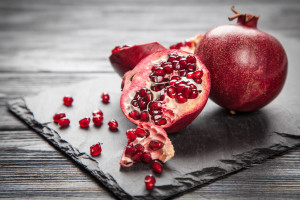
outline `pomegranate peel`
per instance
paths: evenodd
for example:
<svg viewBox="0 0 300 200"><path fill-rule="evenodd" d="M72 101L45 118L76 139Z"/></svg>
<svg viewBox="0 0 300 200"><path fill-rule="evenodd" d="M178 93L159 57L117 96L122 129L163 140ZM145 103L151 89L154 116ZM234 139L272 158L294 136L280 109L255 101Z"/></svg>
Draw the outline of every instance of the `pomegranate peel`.
<svg viewBox="0 0 300 200"><path fill-rule="evenodd" d="M158 159L164 163L169 160L173 157L175 153L174 148L164 129L159 126L150 123L144 122L142 122L138 124L137 128L139 128L144 129L149 131L149 135L145 135L144 137L138 137L133 141L128 140L128 142L125 148L121 157L120 164L121 166L126 167L132 166L135 163L140 161L140 160L144 161L144 159L140 157L144 154L142 153L148 152L151 154L150 158L154 160ZM162 148L161 148L157 150L152 150L149 146L152 140L156 141L155 140L162 142L163 144ZM138 154L139 159L136 160L137 154ZM146 161L149 163L149 160Z"/></svg>
<svg viewBox="0 0 300 200"><path fill-rule="evenodd" d="M127 72L123 78L124 85L123 92L121 96L120 105L123 112L130 121L137 124L143 120L137 118L140 115L129 114L134 110L141 112L147 111L149 115L148 122L158 125L165 129L169 134L180 130L184 128L189 124L197 117L204 107L207 101L210 89L210 77L209 72L197 56L190 53L178 50L164 50L152 54L144 59L132 70ZM193 73L197 75L194 79L189 79L186 74L178 74L182 71L188 72L189 68L187 66L188 64L196 66L192 70ZM175 59L185 60L189 56L193 56L195 59L195 63L181 64ZM172 72L162 72L161 69L171 64L168 63L171 63L173 70ZM152 87L156 85L164 85L160 88Z"/></svg>
<svg viewBox="0 0 300 200"><path fill-rule="evenodd" d="M117 47L112 50L112 54L110 55L109 59L114 69L121 77L128 71L133 69L139 62L141 60L151 54L157 51L160 51L166 49L166 48L157 42L151 42L149 43L141 44L132 46L128 46L126 45L122 47Z"/></svg>

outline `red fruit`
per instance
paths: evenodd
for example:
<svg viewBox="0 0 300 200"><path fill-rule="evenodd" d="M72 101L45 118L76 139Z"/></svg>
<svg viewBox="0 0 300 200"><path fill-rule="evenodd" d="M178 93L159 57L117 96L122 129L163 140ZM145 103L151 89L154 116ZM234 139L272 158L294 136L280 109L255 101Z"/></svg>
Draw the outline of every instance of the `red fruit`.
<svg viewBox="0 0 300 200"><path fill-rule="evenodd" d="M103 120L103 116L99 115L97 115L93 116L93 119L92 119L95 126L100 126L102 124Z"/></svg>
<svg viewBox="0 0 300 200"><path fill-rule="evenodd" d="M230 20L238 18L237 24L233 25L225 25L216 27L212 29L205 34L198 47L196 53L207 67L211 73L212 81L212 89L210 94L210 98L219 105L230 110L244 112L253 111L261 108L271 102L280 92L284 84L287 74L287 57L285 51L279 41L272 36L262 31L257 29L257 25L258 17L250 14L240 14L233 7L232 9L236 14Z"/></svg>
<svg viewBox="0 0 300 200"><path fill-rule="evenodd" d="M58 120L58 125L61 127L68 127L70 123L70 120L67 118L60 118L62 119Z"/></svg>
<svg viewBox="0 0 300 200"><path fill-rule="evenodd" d="M139 62L141 60L151 54L157 51L165 50L166 48L164 47L160 44L156 42L152 42L150 43L135 45L130 47L128 46L122 47L118 47L113 50L111 55L110 55L109 59L114 69L121 77L128 71L133 69Z"/></svg>
<svg viewBox="0 0 300 200"><path fill-rule="evenodd" d="M137 136L136 137L135 129L129 129L128 131L127 129L126 135L129 141L132 142L135 140Z"/></svg>
<svg viewBox="0 0 300 200"><path fill-rule="evenodd" d="M107 93L102 93L101 97L103 102L106 103L108 103L110 98L109 94Z"/></svg>
<svg viewBox="0 0 300 200"><path fill-rule="evenodd" d="M53 117L53 121L57 123L60 119L66 117L65 113L56 113Z"/></svg>
<svg viewBox="0 0 300 200"><path fill-rule="evenodd" d="M103 112L100 110L96 110L91 114L94 116L95 116L99 115L103 117Z"/></svg>
<svg viewBox="0 0 300 200"><path fill-rule="evenodd" d="M64 105L69 106L71 106L73 101L73 98L70 96L65 96L63 99L63 101Z"/></svg>
<svg viewBox="0 0 300 200"><path fill-rule="evenodd" d="M82 119L79 121L79 123L80 127L84 128L89 127L90 120L91 119L87 117Z"/></svg>
<svg viewBox="0 0 300 200"><path fill-rule="evenodd" d="M90 153L92 156L96 156L101 154L102 149L100 143L99 143L92 145L90 148Z"/></svg>
<svg viewBox="0 0 300 200"><path fill-rule="evenodd" d="M174 150L173 146L164 129L159 126L154 125L150 123L145 122L141 122L135 130L135 133L138 129L142 130L146 130L146 132L150 132L148 136L146 135L143 137L136 137L136 139L131 141L129 138L127 146L124 149L120 162L120 165L124 167L128 167L132 165L137 162L141 161L149 163L154 159L160 159L163 163L171 159L174 155ZM153 141L155 141L162 144L156 149L154 151L150 144ZM131 130L131 129L126 132Z"/></svg>
<svg viewBox="0 0 300 200"><path fill-rule="evenodd" d="M145 178L144 183L145 181L145 186L147 190L152 190L154 188L156 181L154 176L150 174L149 176L148 174Z"/></svg>
<svg viewBox="0 0 300 200"><path fill-rule="evenodd" d="M131 71L127 72L124 76L124 86L121 98L121 108L126 117L132 122L137 124L145 119L140 116L138 117L132 112L147 112L149 116L148 122L161 126L169 133L175 132L181 130L193 121L197 117L204 107L207 101L210 88L210 79L209 72L198 58L197 56L186 52L175 50L164 50L153 54L144 59ZM186 62L194 62L193 59L196 60L193 78L189 79L177 75L183 70L179 68L186 65L183 64ZM160 71L161 66L165 66L167 61L178 63L178 59L183 62L178 69L173 69L172 73L164 73ZM203 92L191 95L190 94L193 89L202 91ZM198 79L194 79L194 74L201 72L201 76L197 76ZM191 84L195 88L190 88Z"/></svg>
<svg viewBox="0 0 300 200"><path fill-rule="evenodd" d="M152 163L152 171L156 173L160 173L158 174L162 173L163 169L162 163L158 160L154 160Z"/></svg>
<svg viewBox="0 0 300 200"><path fill-rule="evenodd" d="M108 125L111 130L117 130L118 128L118 122L114 119L112 119L112 120L108 122Z"/></svg>
<svg viewBox="0 0 300 200"><path fill-rule="evenodd" d="M180 42L176 44L170 46L170 49L173 49L182 50L187 52L194 53L197 47L203 36L203 34L199 34L192 38L188 39L184 42Z"/></svg>

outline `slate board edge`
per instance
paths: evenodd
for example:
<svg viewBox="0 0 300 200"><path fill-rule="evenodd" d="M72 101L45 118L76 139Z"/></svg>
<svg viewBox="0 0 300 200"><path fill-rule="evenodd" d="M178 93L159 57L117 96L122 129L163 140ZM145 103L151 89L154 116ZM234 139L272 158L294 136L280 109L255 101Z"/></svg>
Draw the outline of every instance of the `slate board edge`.
<svg viewBox="0 0 300 200"><path fill-rule="evenodd" d="M225 164L235 165L237 166L227 170L219 167L213 167L205 168L201 171L192 172L185 175L185 177L175 178L177 183L174 185L168 185L156 188L156 190L161 190L168 189L168 187L178 188L168 196L159 196L159 192L151 192L146 196L133 196L125 192L117 183L111 175L105 173L99 169L93 170L89 169L86 165L79 161L82 159L88 159L89 161L98 162L85 153L81 153L76 149L75 149L66 141L60 138L59 134L54 130L50 129L46 124L42 124L35 120L34 115L26 105L24 98L18 98L13 100L8 101L7 105L9 110L20 119L24 122L32 129L44 138L57 149L64 154L71 158L74 162L94 176L97 180L119 199L168 199L186 193L202 186L204 186L233 174L257 164L261 163L265 160L283 154L292 149L300 146L300 137L283 133L274 132L282 137L287 137L299 141L291 147L279 145L274 146L272 154L263 155L259 158L255 159L250 162L249 160L240 160L245 157L243 154L248 154L246 157L251 157L249 155L263 152L267 149L255 149L250 152L246 152L239 155L235 155L235 160L221 160L219 161ZM196 176L198 180L192 178ZM58 137L55 141L54 137ZM208 178L200 178L208 176Z"/></svg>

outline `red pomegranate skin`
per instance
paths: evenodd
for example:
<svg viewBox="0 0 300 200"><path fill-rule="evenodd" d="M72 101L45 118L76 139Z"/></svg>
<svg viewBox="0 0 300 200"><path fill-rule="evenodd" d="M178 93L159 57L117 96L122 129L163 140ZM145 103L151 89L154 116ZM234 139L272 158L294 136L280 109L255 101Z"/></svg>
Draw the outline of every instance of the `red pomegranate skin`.
<svg viewBox="0 0 300 200"><path fill-rule="evenodd" d="M136 45L127 47L121 48L121 50L113 53L110 55L109 59L115 71L122 77L128 71L133 69L139 62L141 60L151 54L157 51L165 50L166 48L157 42L151 42L149 43Z"/></svg>
<svg viewBox="0 0 300 200"><path fill-rule="evenodd" d="M287 74L287 67L288 65L287 56L284 49L278 40L272 36L256 28L258 17L249 22L245 22L245 16L240 16L236 25L224 25L213 28L205 34L198 47L195 54L199 56L202 61L211 73L211 88L210 97L214 102L223 107L230 110L242 112L256 111L269 103L279 94L283 87Z"/></svg>

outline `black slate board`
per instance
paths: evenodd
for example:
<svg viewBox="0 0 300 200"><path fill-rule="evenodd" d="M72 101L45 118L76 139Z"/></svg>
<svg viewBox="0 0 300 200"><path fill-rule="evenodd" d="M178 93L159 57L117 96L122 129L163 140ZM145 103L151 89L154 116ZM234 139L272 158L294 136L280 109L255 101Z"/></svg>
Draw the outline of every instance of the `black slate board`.
<svg viewBox="0 0 300 200"><path fill-rule="evenodd" d="M298 112L285 103L286 107L282 107L282 102L280 98L259 111L247 114L231 115L210 101L202 112L193 123L183 130L170 136L175 149L175 157L165 164L164 171L160 176L156 176L157 181L156 188L152 191L145 190L143 181L146 174L152 173L148 165L139 163L129 168L120 168L119 163L120 157L127 140L125 134L126 130L135 126L126 119L119 108L119 99L121 92L117 92L121 80L117 75L112 78L91 80L64 87L57 87L41 93L35 96L18 99L9 102L8 106L11 111L60 150L65 153L94 176L114 194L121 199L166 199L213 181L262 161L266 159L282 153L292 148L300 145L300 133L297 120ZM92 125L87 129L80 128L77 121L86 116L91 116L92 111L98 108L104 111L104 123L100 128ZM59 111L65 112L72 122L69 128L61 129L52 122L52 116ZM89 157L89 147L98 141L102 143L103 152L100 157ZM113 133L108 129L107 122L114 117L119 123L119 131ZM69 107L62 106L62 97L68 93L74 97L73 106ZM107 90L111 96L111 103L103 104L100 100L100 94Z"/></svg>

